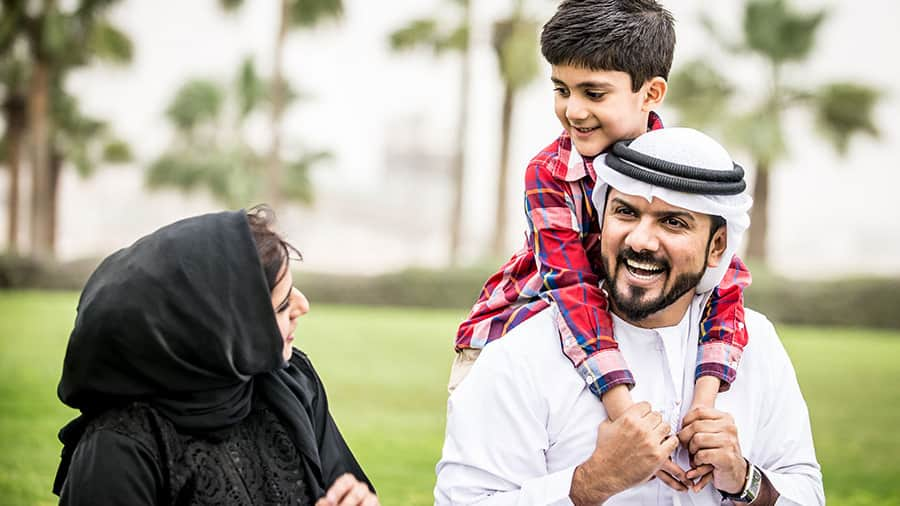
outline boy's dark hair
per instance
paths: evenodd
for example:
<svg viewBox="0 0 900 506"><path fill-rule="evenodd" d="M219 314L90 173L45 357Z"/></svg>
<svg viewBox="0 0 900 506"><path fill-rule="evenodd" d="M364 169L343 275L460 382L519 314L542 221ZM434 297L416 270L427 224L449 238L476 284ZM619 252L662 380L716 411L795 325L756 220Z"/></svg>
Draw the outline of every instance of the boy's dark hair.
<svg viewBox="0 0 900 506"><path fill-rule="evenodd" d="M554 15L543 27L541 37L541 50L544 57L551 65L568 65L595 70L612 70L628 73L632 81L632 91L637 92L646 81L657 76L667 79L672 63L675 42L674 17L655 0L563 0Z"/></svg>

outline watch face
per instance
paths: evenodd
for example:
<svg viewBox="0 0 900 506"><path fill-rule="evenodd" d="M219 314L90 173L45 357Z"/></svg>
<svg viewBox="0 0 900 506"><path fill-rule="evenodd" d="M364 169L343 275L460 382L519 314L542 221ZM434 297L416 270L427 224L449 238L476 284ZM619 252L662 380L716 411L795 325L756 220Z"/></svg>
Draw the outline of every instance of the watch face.
<svg viewBox="0 0 900 506"><path fill-rule="evenodd" d="M723 498L739 502L750 503L759 495L762 479L762 473L755 465L749 464L747 480L743 490L738 494L731 494L723 492L722 493Z"/></svg>
<svg viewBox="0 0 900 506"><path fill-rule="evenodd" d="M758 496L761 487L762 475L760 470L751 464L751 476L746 490L744 495L748 497L744 502L750 502Z"/></svg>

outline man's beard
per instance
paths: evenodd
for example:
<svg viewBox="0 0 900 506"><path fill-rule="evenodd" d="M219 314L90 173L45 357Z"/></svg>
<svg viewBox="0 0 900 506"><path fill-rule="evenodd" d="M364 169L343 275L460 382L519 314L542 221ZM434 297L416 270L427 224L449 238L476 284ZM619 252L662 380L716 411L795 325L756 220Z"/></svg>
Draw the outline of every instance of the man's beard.
<svg viewBox="0 0 900 506"><path fill-rule="evenodd" d="M630 297L619 291L615 281L615 274L619 268L627 270L626 259L640 262L653 263L663 266L668 276L671 268L667 261L655 258L651 253L637 253L629 247L620 251L616 258L616 264L611 266L606 257L602 258L604 265L606 285L610 297L615 307L627 321L638 322L642 321L651 315L666 308L698 285L707 268L703 266L698 273L687 272L678 275L668 292L664 290L656 299L641 301L647 290L647 288L630 286L631 293Z"/></svg>

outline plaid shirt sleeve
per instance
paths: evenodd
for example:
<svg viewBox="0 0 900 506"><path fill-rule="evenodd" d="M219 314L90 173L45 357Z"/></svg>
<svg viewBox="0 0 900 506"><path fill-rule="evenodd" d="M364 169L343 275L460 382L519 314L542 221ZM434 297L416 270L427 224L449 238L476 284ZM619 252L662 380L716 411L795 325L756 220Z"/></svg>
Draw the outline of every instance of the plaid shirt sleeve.
<svg viewBox="0 0 900 506"><path fill-rule="evenodd" d="M745 323L744 310L743 291L752 281L751 275L745 264L735 255L722 282L714 289L705 309L701 328L695 377L714 376L721 380L720 391L727 391L736 376L736 371L748 339Z"/></svg>
<svg viewBox="0 0 900 506"><path fill-rule="evenodd" d="M562 350L598 397L614 386L621 384L634 385L634 380L613 336L613 327L606 296L599 287L599 277L593 270L582 242L583 235L587 233L577 219L576 202L566 183L555 178L544 164L532 163L526 173L525 208L534 255L542 282L541 297L556 304L559 309L559 326Z"/></svg>

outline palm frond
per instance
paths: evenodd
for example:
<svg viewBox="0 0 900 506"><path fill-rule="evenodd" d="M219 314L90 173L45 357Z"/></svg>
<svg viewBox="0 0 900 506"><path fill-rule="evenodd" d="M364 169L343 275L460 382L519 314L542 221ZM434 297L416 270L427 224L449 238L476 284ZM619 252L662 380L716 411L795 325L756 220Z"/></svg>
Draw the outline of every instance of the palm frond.
<svg viewBox="0 0 900 506"><path fill-rule="evenodd" d="M877 138L880 133L874 122L874 108L882 94L877 89L849 82L838 82L828 84L820 88L815 95L814 101L816 124L818 131L829 140L838 152L843 155L847 153L851 138L857 134L864 134Z"/></svg>
<svg viewBox="0 0 900 506"><path fill-rule="evenodd" d="M744 31L747 45L752 49L763 54L776 64L802 60L808 57L813 47L818 29L828 12L823 9L806 14L791 9L784 0L751 0L746 7L744 21Z"/></svg>
<svg viewBox="0 0 900 506"><path fill-rule="evenodd" d="M408 50L419 47L426 46L436 50L438 44L437 23L436 19L426 18L412 20L403 27L392 32L389 36L389 40L391 48L396 51Z"/></svg>

